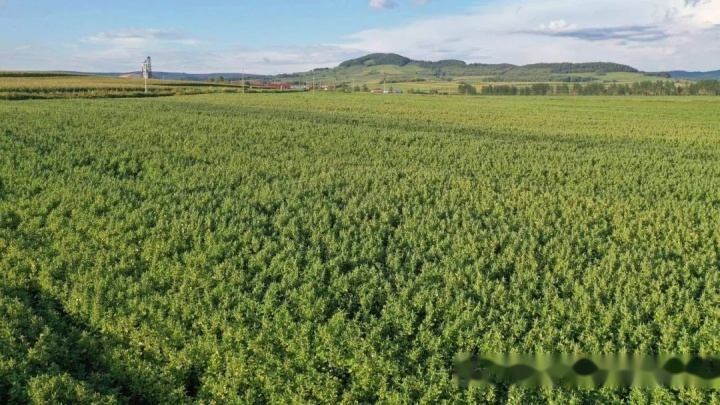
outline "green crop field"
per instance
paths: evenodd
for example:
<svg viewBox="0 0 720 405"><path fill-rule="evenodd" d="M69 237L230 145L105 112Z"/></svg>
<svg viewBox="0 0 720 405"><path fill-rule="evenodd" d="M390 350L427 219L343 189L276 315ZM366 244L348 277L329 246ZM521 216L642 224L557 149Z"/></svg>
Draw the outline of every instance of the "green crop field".
<svg viewBox="0 0 720 405"><path fill-rule="evenodd" d="M720 99L709 97L438 97L295 93L291 94L215 94L161 98L0 101L0 403L242 403L247 404L374 403L503 403L520 404L661 403L720 404L719 391L696 389L582 389L459 388L452 382L453 358L459 352L720 353Z"/></svg>
<svg viewBox="0 0 720 405"><path fill-rule="evenodd" d="M50 99L67 98L105 98L148 97L214 93L242 93L242 87L228 84L219 84L200 82L161 80L148 80L148 93L145 93L145 87L144 80L140 78L124 78L78 75L63 75L47 73L0 72L0 100Z"/></svg>

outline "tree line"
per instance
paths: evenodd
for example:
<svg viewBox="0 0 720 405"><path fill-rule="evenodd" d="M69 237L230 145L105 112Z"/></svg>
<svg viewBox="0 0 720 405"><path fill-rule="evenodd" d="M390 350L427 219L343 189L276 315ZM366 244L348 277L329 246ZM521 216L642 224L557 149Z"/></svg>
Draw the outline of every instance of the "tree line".
<svg viewBox="0 0 720 405"><path fill-rule="evenodd" d="M632 95L655 96L668 96L691 95L716 96L720 95L720 80L703 80L686 84L682 84L670 81L662 81L644 81L627 84L613 83L609 85L602 83L591 83L583 85L577 82L572 85L566 83L554 85L546 83L538 83L527 86L503 85L494 85L482 86L479 90L468 84L460 84L457 91L461 94L506 95L593 95L597 96L604 95L615 95L619 96Z"/></svg>

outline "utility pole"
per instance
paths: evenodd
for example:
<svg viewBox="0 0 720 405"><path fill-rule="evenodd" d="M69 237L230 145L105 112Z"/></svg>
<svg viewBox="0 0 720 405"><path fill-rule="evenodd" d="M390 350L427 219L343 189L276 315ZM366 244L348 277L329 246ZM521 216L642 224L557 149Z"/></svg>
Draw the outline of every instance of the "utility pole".
<svg viewBox="0 0 720 405"><path fill-rule="evenodd" d="M242 94L245 94L245 72L243 67L242 76Z"/></svg>

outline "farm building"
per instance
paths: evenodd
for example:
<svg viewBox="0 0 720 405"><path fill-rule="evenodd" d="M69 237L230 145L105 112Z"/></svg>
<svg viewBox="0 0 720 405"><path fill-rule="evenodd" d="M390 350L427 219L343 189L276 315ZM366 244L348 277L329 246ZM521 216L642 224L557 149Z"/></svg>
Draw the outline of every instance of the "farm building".
<svg viewBox="0 0 720 405"><path fill-rule="evenodd" d="M394 90L385 90L378 88L371 90L372 93L379 94L402 94L402 91L398 89Z"/></svg>
<svg viewBox="0 0 720 405"><path fill-rule="evenodd" d="M292 89L293 85L290 83L267 83L266 82L265 87L276 89Z"/></svg>

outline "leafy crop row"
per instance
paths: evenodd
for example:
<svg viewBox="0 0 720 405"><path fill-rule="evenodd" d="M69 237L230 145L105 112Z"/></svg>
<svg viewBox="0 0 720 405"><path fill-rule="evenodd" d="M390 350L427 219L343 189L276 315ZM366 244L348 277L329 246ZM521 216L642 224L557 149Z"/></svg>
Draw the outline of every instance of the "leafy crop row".
<svg viewBox="0 0 720 405"><path fill-rule="evenodd" d="M514 352L720 352L720 118L716 99L595 98L589 99L371 97L303 93L278 95L221 94L138 100L42 100L0 103L0 402L131 403L499 403L719 403L717 392L696 390L523 390L511 388L458 390L451 381L453 355L461 351Z"/></svg>

